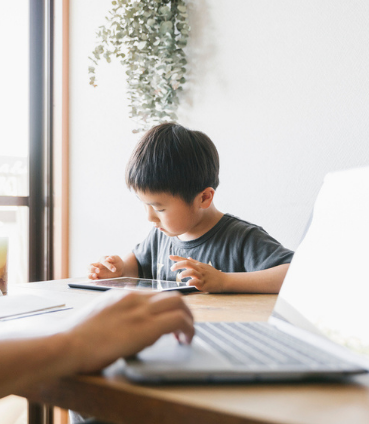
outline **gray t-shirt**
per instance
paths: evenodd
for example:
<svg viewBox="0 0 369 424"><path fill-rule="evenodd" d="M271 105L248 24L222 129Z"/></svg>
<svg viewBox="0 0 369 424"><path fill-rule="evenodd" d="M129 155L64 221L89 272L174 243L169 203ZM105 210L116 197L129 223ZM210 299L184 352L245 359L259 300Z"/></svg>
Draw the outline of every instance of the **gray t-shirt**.
<svg viewBox="0 0 369 424"><path fill-rule="evenodd" d="M178 255L186 258L190 257L195 260L212 265L216 269L225 272L249 272L261 270L288 263L292 260L293 252L285 248L262 228L233 216L226 213L213 228L199 238L189 241L182 241L175 237L170 237L154 227L150 232L147 238L132 250L138 262L140 278L160 279L174 281L178 280L177 275L180 271L173 272L169 269L175 263L169 259L169 255Z"/></svg>

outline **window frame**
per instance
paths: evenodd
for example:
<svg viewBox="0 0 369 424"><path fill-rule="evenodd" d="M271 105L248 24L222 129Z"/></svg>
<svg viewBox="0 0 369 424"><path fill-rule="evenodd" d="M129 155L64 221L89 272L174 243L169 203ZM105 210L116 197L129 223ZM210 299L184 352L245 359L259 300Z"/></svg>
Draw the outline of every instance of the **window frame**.
<svg viewBox="0 0 369 424"><path fill-rule="evenodd" d="M28 207L29 227L28 282L45 281L53 278L54 248L53 165L54 83L54 0L29 0L29 156L28 160L29 168L28 176L29 182L29 196L0 196L0 206L23 206Z"/></svg>

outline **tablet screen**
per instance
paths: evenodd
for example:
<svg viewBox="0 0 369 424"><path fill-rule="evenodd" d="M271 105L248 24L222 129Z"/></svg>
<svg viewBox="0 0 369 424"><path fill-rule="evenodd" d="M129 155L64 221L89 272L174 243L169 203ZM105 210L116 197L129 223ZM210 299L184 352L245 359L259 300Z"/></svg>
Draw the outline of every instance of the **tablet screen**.
<svg viewBox="0 0 369 424"><path fill-rule="evenodd" d="M186 292L197 291L196 287L192 286L187 286L186 283L182 282L159 280L144 279L127 277L121 277L112 279L92 280L81 282L69 283L69 286L73 288L79 288L100 290L119 289L131 290L150 291L168 291L172 290Z"/></svg>

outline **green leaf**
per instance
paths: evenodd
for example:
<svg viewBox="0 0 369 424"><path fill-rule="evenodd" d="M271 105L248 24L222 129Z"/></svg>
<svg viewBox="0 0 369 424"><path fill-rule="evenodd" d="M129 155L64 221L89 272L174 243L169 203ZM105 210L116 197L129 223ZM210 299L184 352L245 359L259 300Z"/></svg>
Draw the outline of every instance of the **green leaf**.
<svg viewBox="0 0 369 424"><path fill-rule="evenodd" d="M170 8L167 6L163 6L159 8L159 13L163 15L167 15L171 13Z"/></svg>
<svg viewBox="0 0 369 424"><path fill-rule="evenodd" d="M167 32L171 32L173 27L173 25L171 21L165 21L161 23L160 26L159 32L162 34L166 34Z"/></svg>
<svg viewBox="0 0 369 424"><path fill-rule="evenodd" d="M114 0L112 9L108 13L106 26L100 27L97 36L98 43L90 59L94 64L89 66L90 84L95 87L95 66L102 55L109 63L114 55L124 67L127 81L127 96L130 106L129 116L138 120L137 132L147 129L156 124L170 120L177 120L176 112L179 103L178 92L182 90L182 84L186 81L184 77L187 63L183 49L187 43L189 30L189 25L186 4L184 0L118 0Z"/></svg>
<svg viewBox="0 0 369 424"><path fill-rule="evenodd" d="M147 43L146 41L142 41L142 42L137 43L137 47L141 50L145 48Z"/></svg>

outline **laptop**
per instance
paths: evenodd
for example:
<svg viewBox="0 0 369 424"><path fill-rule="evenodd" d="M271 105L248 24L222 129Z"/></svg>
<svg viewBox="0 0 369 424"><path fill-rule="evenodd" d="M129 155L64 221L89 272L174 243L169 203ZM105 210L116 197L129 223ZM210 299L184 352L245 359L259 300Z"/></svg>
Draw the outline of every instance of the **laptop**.
<svg viewBox="0 0 369 424"><path fill-rule="evenodd" d="M145 349L135 357L125 361L124 372L128 379L143 383L172 383L195 382L202 383L276 381L342 377L369 372L369 274L367 266L369 255L369 167L327 174L316 201L310 226L295 254L282 287L272 314L267 322L196 322L196 334L191 345L180 345L172 335L164 335L152 346Z"/></svg>

